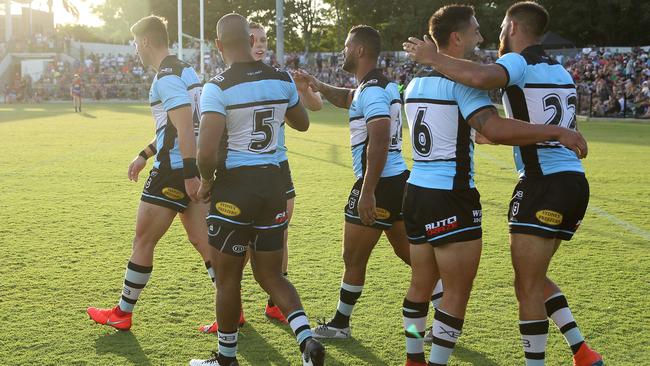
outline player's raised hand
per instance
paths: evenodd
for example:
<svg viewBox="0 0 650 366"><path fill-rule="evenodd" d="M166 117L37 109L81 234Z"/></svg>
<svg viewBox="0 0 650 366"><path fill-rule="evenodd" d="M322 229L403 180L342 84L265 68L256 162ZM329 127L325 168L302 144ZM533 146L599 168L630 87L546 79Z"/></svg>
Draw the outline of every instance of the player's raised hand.
<svg viewBox="0 0 650 366"><path fill-rule="evenodd" d="M429 65L433 63L433 58L438 51L437 47L434 41L428 35L424 35L423 40L421 40L415 37L409 37L408 41L403 43L403 49L407 52L409 57L413 60L421 64Z"/></svg>
<svg viewBox="0 0 650 366"><path fill-rule="evenodd" d="M587 143L581 133L573 130L565 129L558 139L560 143L569 149L575 152L577 156L581 159L585 159L588 153L588 148Z"/></svg>
<svg viewBox="0 0 650 366"><path fill-rule="evenodd" d="M210 201L210 194L214 181L212 180L201 179L199 188L197 194L198 199L202 202L207 203L211 202Z"/></svg>
<svg viewBox="0 0 650 366"><path fill-rule="evenodd" d="M291 74L298 90L303 92L307 90L307 88L311 86L313 90L317 90L315 85L316 83L315 77L300 68L299 70L291 71Z"/></svg>
<svg viewBox="0 0 650 366"><path fill-rule="evenodd" d="M374 193L366 193L362 192L359 199L358 206L358 210L361 222L365 225L371 225L375 222L376 218L376 202Z"/></svg>
<svg viewBox="0 0 650 366"><path fill-rule="evenodd" d="M201 184L201 182L198 177L192 177L194 178L186 179L184 180L186 193L187 193L192 202L199 202L199 199L198 194Z"/></svg>
<svg viewBox="0 0 650 366"><path fill-rule="evenodd" d="M142 156L138 155L129 165L128 170L128 176L129 180L136 182L138 181L138 177L140 172L146 165L146 161Z"/></svg>

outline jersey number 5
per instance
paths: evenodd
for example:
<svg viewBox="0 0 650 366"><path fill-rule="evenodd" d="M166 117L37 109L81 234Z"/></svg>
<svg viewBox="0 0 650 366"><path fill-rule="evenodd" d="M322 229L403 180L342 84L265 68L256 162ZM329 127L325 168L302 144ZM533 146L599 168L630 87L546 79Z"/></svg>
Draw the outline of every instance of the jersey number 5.
<svg viewBox="0 0 650 366"><path fill-rule="evenodd" d="M270 145L273 139L273 128L272 123L274 120L274 108L268 108L266 109L259 109L254 111L254 130L251 135L255 138L251 142L248 149L255 152L264 152Z"/></svg>

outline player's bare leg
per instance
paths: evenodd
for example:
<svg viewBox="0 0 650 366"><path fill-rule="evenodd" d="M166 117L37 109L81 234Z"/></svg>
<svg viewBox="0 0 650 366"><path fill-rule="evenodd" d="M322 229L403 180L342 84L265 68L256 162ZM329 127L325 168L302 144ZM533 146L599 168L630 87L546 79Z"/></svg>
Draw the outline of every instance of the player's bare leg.
<svg viewBox="0 0 650 366"><path fill-rule="evenodd" d="M287 320L295 336L301 352L303 355L303 363L311 365L323 364L325 351L322 345L313 339L313 335L306 315L303 309L298 293L295 288L280 271L282 267L283 250L277 251L252 251L251 263L256 281L260 284L265 291L269 293L283 314L287 314ZM307 363L306 360L312 360Z"/></svg>
<svg viewBox="0 0 650 366"><path fill-rule="evenodd" d="M482 246L482 239L445 244L434 248L436 261L439 273L445 288L439 308L435 312L432 328L433 334L433 342L429 359L431 364L446 364L462 331L466 310L475 276L479 265Z"/></svg>
<svg viewBox="0 0 650 366"><path fill-rule="evenodd" d="M424 335L426 327L430 296L439 277L433 245L425 244L411 244L410 249L411 271L411 279L410 286L403 303L402 313L406 339L407 359L406 366L426 366L424 351Z"/></svg>
<svg viewBox="0 0 650 366"><path fill-rule="evenodd" d="M390 229L384 231L388 240L392 247L395 254L403 261L409 266L411 262L410 255L410 246L405 228L404 221L400 220L393 223Z"/></svg>
<svg viewBox="0 0 650 366"><path fill-rule="evenodd" d="M510 237L512 262L515 274L515 291L519 306L519 326L527 363L543 362L548 335L548 320L545 306L544 289L546 285L546 273L552 257L556 249L556 239L539 237L533 235L512 233Z"/></svg>
<svg viewBox="0 0 650 366"><path fill-rule="evenodd" d="M156 244L168 229L176 215L176 211L141 201L138 210L136 222L136 233L133 241L132 252L126 271L122 294L117 307L110 309L88 308L86 313L95 321L122 330L128 330L131 326L133 309L140 295L151 275L153 264L153 255Z"/></svg>
<svg viewBox="0 0 650 366"><path fill-rule="evenodd" d="M316 338L349 338L351 335L349 321L354 306L361 295L365 279L367 263L371 253L380 238L382 231L376 228L345 222L343 245L344 273L340 290L340 296L335 315L330 321L324 324L320 324L313 329Z"/></svg>
<svg viewBox="0 0 650 366"><path fill-rule="evenodd" d="M271 297L269 296L265 310L265 315L270 319L274 319L282 323L287 323L286 318L280 309L273 301ZM283 231L283 247L282 270L282 274L286 277L288 274L288 228ZM292 216L295 203L295 197L287 200L287 221L290 225L290 223Z"/></svg>
<svg viewBox="0 0 650 366"><path fill-rule="evenodd" d="M603 365L602 357L596 352L590 349L586 343L585 339L580 330L573 315L566 298L557 284L556 284L547 276L545 280L544 292L545 306L547 315L555 324L562 333L573 354L574 364L580 366L595 366ZM556 251L561 242L561 239L556 239L555 244Z"/></svg>

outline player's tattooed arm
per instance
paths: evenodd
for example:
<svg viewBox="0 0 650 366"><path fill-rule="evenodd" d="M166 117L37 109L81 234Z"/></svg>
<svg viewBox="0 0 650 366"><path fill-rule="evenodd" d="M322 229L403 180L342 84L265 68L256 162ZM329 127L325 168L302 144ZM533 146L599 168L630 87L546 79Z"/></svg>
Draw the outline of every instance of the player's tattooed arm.
<svg viewBox="0 0 650 366"><path fill-rule="evenodd" d="M492 107L488 107L481 110L477 112L468 120L468 124L473 128L479 133L483 134L483 136L489 139L482 131L487 123L492 118L496 115L498 117L496 109Z"/></svg>
<svg viewBox="0 0 650 366"><path fill-rule="evenodd" d="M494 107L480 109L480 110L472 114L468 121L469 125L493 143L516 146L524 146L547 141L558 141L566 147L574 151L579 158L584 158L587 154L587 144L582 135L578 132L563 127L552 125L542 125L529 123L514 119L500 117Z"/></svg>
<svg viewBox="0 0 650 366"><path fill-rule="evenodd" d="M353 89L336 87L322 82L318 81L314 84L316 88L329 102L338 107L341 108L349 109L352 101L353 95Z"/></svg>
<svg viewBox="0 0 650 366"><path fill-rule="evenodd" d="M348 109L351 105L353 93L353 89L336 87L322 82L303 70L297 70L291 73L297 85L303 83L309 85L314 92L318 92L328 100L329 102L338 107Z"/></svg>

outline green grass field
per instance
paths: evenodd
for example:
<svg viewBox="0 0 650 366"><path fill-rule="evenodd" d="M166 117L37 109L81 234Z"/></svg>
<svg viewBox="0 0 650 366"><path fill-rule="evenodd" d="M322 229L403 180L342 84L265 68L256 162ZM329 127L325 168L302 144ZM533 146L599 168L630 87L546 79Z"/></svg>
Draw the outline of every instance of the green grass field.
<svg viewBox="0 0 650 366"><path fill-rule="evenodd" d="M125 265L130 252L136 210L145 175L144 171L138 184L127 181L127 164L153 136L153 124L148 105L88 104L83 114L73 114L68 104L36 105L0 105L0 132L2 151L0 162L0 250L0 365L185 365L189 359L206 356L217 347L216 336L199 334L196 327L213 319L213 293L202 262L187 240L178 220L158 245L153 275L136 308L132 332L119 332L93 323L84 312L87 306L113 307L119 297ZM650 365L650 184L650 124L614 121L588 121L580 126L590 145L590 154L585 163L591 186L590 209L575 239L561 247L550 269L551 276L563 287L582 331L595 349L602 353L609 366ZM336 306L341 273L342 210L353 182L346 112L329 108L314 115L308 133L287 132L289 156L298 195L294 217L290 227L290 257L289 276L299 291L312 324L319 318L332 316ZM516 180L509 146L479 146L476 153L477 179L484 210L484 252L465 322L465 329L449 365L523 365L523 355L518 334L516 302L513 292L506 219L507 205ZM352 317L353 340L326 342L329 365L401 365L405 357L401 304L409 282L410 270L397 259L383 238L370 260L366 287ZM267 321L263 314L266 296L246 269L242 300L248 322L241 330L238 356L242 365L299 365L298 350L290 328ZM570 365L571 354L559 331L552 325L547 352L547 365ZM410 146L405 140L404 153L410 157Z"/></svg>

